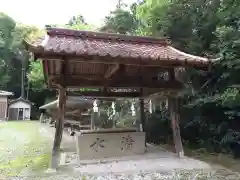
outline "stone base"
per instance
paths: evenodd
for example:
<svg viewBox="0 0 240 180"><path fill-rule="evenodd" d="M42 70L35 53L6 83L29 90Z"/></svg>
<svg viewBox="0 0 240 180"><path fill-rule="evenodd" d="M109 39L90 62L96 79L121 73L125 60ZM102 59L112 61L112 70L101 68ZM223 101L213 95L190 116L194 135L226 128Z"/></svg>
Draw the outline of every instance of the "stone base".
<svg viewBox="0 0 240 180"><path fill-rule="evenodd" d="M118 132L114 133L110 132L112 133L102 133L84 134L80 134L77 138L77 152L79 157L79 161L84 160L99 159L104 158L117 157L130 156L140 154L144 154L145 152L145 133L143 132Z"/></svg>
<svg viewBox="0 0 240 180"><path fill-rule="evenodd" d="M52 169L50 168L46 170L46 173L52 174L50 173L56 173L58 171L56 169Z"/></svg>
<svg viewBox="0 0 240 180"><path fill-rule="evenodd" d="M60 164L58 165L62 166L60 165L65 165L66 163L66 158L67 154L64 152L61 153Z"/></svg>

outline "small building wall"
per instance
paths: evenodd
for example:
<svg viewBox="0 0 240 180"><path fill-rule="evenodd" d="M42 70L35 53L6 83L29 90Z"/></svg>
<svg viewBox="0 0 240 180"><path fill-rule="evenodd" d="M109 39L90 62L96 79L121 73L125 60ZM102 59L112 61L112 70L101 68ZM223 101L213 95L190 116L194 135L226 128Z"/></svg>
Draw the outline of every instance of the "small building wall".
<svg viewBox="0 0 240 180"><path fill-rule="evenodd" d="M0 120L5 120L7 117L7 111L8 101L6 100L8 100L7 96L0 96Z"/></svg>
<svg viewBox="0 0 240 180"><path fill-rule="evenodd" d="M23 101L19 101L15 102L9 105L9 112L15 112L10 110L13 109L14 109L18 111L22 108L23 110L23 119L26 120L30 119L31 111L31 104L27 103ZM11 119L14 120L18 120L18 118L16 119ZM9 117L11 117L11 114L9 114Z"/></svg>
<svg viewBox="0 0 240 180"><path fill-rule="evenodd" d="M31 107L30 104L22 101L19 101L15 102L9 105L9 108L30 108Z"/></svg>

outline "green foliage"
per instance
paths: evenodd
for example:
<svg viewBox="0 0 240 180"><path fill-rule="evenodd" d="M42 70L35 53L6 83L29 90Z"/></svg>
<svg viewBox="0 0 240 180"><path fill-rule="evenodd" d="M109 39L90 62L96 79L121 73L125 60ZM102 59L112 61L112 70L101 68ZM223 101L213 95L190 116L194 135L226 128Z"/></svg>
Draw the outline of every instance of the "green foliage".
<svg viewBox="0 0 240 180"><path fill-rule="evenodd" d="M10 76L10 72L9 68L10 64L10 61L13 55L12 53L12 49L11 48L13 39L12 34L14 31L16 24L14 20L5 14L1 13L0 14L0 87L3 88L7 88L6 85L9 81L11 77Z"/></svg>
<svg viewBox="0 0 240 180"><path fill-rule="evenodd" d="M116 9L115 11L111 12L110 16L106 17L105 24L105 26L101 29L106 29L115 30L113 31L121 34L125 34L133 32L136 27L136 23L134 18L132 14L128 11L121 9Z"/></svg>
<svg viewBox="0 0 240 180"><path fill-rule="evenodd" d="M28 78L32 85L32 89L36 91L40 91L45 88L46 88L46 86L44 76L42 64L40 61L31 61L30 66L30 71L28 75Z"/></svg>
<svg viewBox="0 0 240 180"><path fill-rule="evenodd" d="M126 15L122 16L111 13L108 17L105 26L115 32L126 34L128 32L139 35L162 36L169 37L175 47L191 54L218 59L209 71L204 73L198 70L186 68L182 79L185 83L185 89L179 93L182 99L182 116L185 120L182 124L182 133L184 138L184 142L189 142L198 146L210 147L208 149L214 151L229 151L228 144L233 141L228 137L234 137L235 140L240 140L235 136L230 136L228 130L235 133L240 131L235 124L239 126L240 104L239 94L240 90L240 78L238 78L240 74L240 45L239 22L240 16L239 12L240 6L240 2L231 0L215 0L211 1L205 0L146 0L140 3L134 3L128 13L133 15L134 23L130 26L126 21L124 22L121 17L129 17ZM149 130L154 134L151 138L157 140L160 135L155 133L154 128L154 124ZM163 122L159 116L155 113L150 119L155 119L158 123ZM162 132L167 127L162 125L163 129L158 130ZM154 122L149 121L149 127ZM120 11L126 11L121 8ZM135 27L129 30L131 27Z"/></svg>
<svg viewBox="0 0 240 180"><path fill-rule="evenodd" d="M126 5L119 1L118 5L117 5L115 10L110 13L105 19L105 23L103 27L101 27L101 31L109 31L109 30L116 33L125 34L131 34L136 30L138 23L135 12L136 8L134 3L131 7L131 11L125 10Z"/></svg>
<svg viewBox="0 0 240 180"><path fill-rule="evenodd" d="M68 25L70 26L79 25L80 24L87 25L87 24L83 16L81 15L76 15L78 16L74 16L69 20Z"/></svg>
<svg viewBox="0 0 240 180"><path fill-rule="evenodd" d="M165 1L151 0L147 0L143 3L141 3L138 7L137 5L136 12L137 18L141 21L141 25L138 30L138 33L141 35L147 35L160 36L164 36L164 31L169 20L168 19L166 15L170 1L166 0Z"/></svg>

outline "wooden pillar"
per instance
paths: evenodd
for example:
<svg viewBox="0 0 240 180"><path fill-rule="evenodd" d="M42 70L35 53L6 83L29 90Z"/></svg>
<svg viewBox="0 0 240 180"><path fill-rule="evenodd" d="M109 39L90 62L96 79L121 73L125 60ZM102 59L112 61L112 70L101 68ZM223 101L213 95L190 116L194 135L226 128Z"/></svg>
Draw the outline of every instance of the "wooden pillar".
<svg viewBox="0 0 240 180"><path fill-rule="evenodd" d="M56 169L58 166L60 162L60 146L61 144L63 131L64 123L65 106L66 102L66 92L65 88L61 88L59 89L58 106L58 115L56 123L56 127L54 140L52 154L52 158L50 164L50 168L52 169Z"/></svg>
<svg viewBox="0 0 240 180"><path fill-rule="evenodd" d="M177 96L178 95L176 95L168 98L167 102L167 106L169 110L170 114L172 128L173 134L173 138L175 146L176 154L177 152L178 157L183 157L184 155L184 154L181 137L179 123L180 119L179 104L179 100ZM170 68L168 71L169 81L175 81L176 79L175 70L174 68Z"/></svg>
<svg viewBox="0 0 240 180"><path fill-rule="evenodd" d="M179 123L180 118L179 111L179 101L177 97L169 97L168 100L168 106L170 114L172 128L173 134L173 138L176 152L179 158L184 156L184 152L181 137Z"/></svg>
<svg viewBox="0 0 240 180"><path fill-rule="evenodd" d="M146 133L145 123L145 119L144 106L144 99L142 98L139 99L140 105L140 118L141 122L140 127L141 125L140 129L144 132ZM146 145L146 135L145 137L145 147Z"/></svg>

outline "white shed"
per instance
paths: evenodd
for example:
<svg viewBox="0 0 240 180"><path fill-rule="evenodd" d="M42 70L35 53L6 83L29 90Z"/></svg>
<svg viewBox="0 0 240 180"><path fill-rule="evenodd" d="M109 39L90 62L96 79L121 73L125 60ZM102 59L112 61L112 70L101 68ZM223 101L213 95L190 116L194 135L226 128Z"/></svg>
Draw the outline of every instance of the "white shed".
<svg viewBox="0 0 240 180"><path fill-rule="evenodd" d="M29 101L22 98L18 98L18 99L11 101L9 105L8 118L10 120L30 120L31 114L31 107L32 103Z"/></svg>

